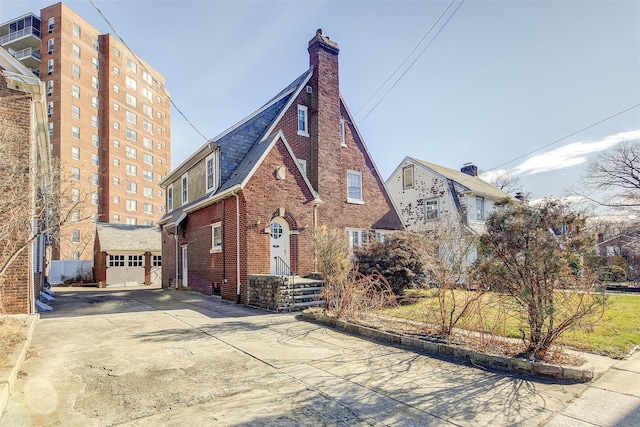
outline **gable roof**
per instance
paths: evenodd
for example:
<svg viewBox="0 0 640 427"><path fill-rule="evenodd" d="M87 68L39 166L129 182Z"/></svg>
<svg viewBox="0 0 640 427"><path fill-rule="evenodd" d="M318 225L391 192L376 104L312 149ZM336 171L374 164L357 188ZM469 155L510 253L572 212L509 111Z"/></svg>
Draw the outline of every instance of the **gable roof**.
<svg viewBox="0 0 640 427"><path fill-rule="evenodd" d="M453 181L463 187L467 190L481 196L485 196L497 199L501 199L506 197L510 197L510 195L502 190L490 184L476 176L472 176L457 170L449 168L432 163L410 157L407 157L410 161L427 168L449 180Z"/></svg>
<svg viewBox="0 0 640 427"><path fill-rule="evenodd" d="M162 248L162 242L161 233L159 227L123 224L107 223L96 223L96 229L97 235L100 245L100 250L104 252L124 251L129 252L161 252Z"/></svg>

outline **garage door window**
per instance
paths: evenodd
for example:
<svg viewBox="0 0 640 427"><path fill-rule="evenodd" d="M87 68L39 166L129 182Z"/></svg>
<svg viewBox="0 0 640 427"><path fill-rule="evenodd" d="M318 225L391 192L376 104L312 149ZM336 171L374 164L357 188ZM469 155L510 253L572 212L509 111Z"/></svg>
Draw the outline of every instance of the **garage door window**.
<svg viewBox="0 0 640 427"><path fill-rule="evenodd" d="M143 256L141 255L129 255L128 258L128 266L131 267L139 267L143 266Z"/></svg>
<svg viewBox="0 0 640 427"><path fill-rule="evenodd" d="M109 267L124 267L125 263L124 255L109 255Z"/></svg>
<svg viewBox="0 0 640 427"><path fill-rule="evenodd" d="M162 265L162 256L160 255L153 255L153 259L152 262L154 267L157 267Z"/></svg>

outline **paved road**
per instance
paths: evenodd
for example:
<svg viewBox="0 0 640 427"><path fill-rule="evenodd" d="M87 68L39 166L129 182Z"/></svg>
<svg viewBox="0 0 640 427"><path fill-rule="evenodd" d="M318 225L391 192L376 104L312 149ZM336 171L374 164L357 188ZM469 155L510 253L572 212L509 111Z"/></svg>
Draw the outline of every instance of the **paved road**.
<svg viewBox="0 0 640 427"><path fill-rule="evenodd" d="M241 306L191 292L123 288L107 289L59 288L54 312L41 315L20 380L0 423L0 427L31 426L89 426L126 425L139 426L180 425L214 426L265 425L288 426L356 426L360 425L427 426L538 426L555 419L556 425L570 425L574 418L564 424L559 414L590 386L583 384L562 384L488 371L355 337L299 318L292 314L276 314Z"/></svg>

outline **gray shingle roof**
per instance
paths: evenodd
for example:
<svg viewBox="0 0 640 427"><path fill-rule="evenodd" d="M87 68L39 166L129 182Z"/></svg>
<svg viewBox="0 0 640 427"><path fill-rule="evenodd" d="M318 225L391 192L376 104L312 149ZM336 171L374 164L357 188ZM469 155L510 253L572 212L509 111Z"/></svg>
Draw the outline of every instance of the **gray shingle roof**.
<svg viewBox="0 0 640 427"><path fill-rule="evenodd" d="M112 251L149 252L160 252L162 248L160 228L155 226L147 226L123 224L105 223L96 223L97 234L100 244L100 250L106 252Z"/></svg>

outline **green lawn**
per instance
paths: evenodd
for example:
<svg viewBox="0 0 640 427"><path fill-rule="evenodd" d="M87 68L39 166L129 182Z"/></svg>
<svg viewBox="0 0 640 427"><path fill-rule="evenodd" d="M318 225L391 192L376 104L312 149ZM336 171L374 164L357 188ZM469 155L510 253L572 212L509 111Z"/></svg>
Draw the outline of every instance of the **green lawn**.
<svg viewBox="0 0 640 427"><path fill-rule="evenodd" d="M618 358L623 357L630 352L633 347L640 344L640 295L608 295L606 312L596 324L592 319L587 319L561 337L558 343L577 349ZM522 315L517 309L499 298L493 292L483 295L482 304L476 306L458 323L457 327L477 331L482 330L503 336L520 338L522 334L520 330ZM419 298L409 304L394 308L381 310L379 314L428 323L434 323L438 302L431 289L418 292ZM458 299L462 294L455 294Z"/></svg>

